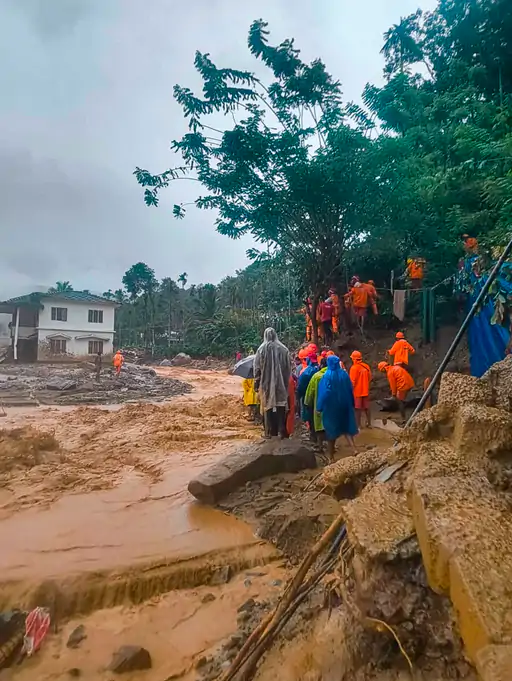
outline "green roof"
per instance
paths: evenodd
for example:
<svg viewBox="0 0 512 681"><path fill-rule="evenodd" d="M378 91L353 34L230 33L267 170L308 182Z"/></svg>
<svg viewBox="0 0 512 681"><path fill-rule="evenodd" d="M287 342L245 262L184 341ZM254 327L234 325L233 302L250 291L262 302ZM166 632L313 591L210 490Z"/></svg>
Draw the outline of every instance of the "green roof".
<svg viewBox="0 0 512 681"><path fill-rule="evenodd" d="M20 296L1 302L0 305L9 305L13 306L26 305L41 305L41 298L56 298L78 302L93 303L110 303L116 306L116 302L100 296L98 296L86 291L65 291L61 292L50 292L52 293L35 292L22 296Z"/></svg>

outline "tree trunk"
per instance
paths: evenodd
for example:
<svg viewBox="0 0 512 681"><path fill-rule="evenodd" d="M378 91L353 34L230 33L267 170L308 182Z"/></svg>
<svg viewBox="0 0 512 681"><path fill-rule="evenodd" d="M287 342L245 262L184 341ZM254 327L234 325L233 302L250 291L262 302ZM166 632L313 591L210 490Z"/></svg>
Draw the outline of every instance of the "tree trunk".
<svg viewBox="0 0 512 681"><path fill-rule="evenodd" d="M310 312L310 316L312 324L313 332L313 341L319 349L318 321L317 323L317 313L319 298L321 296L317 293L313 296L313 300Z"/></svg>
<svg viewBox="0 0 512 681"><path fill-rule="evenodd" d="M169 290L168 313L168 349L170 350L171 343L172 321L172 304L171 300L172 294L172 283L173 282L169 281Z"/></svg>

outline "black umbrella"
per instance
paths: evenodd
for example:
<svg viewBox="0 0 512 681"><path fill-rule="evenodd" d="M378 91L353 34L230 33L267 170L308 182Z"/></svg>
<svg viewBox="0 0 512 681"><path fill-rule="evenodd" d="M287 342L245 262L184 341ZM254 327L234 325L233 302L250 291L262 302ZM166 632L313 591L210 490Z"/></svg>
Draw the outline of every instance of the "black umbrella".
<svg viewBox="0 0 512 681"><path fill-rule="evenodd" d="M232 374L246 379L254 377L254 372L253 368L255 355L249 355L249 356L237 362L233 369Z"/></svg>

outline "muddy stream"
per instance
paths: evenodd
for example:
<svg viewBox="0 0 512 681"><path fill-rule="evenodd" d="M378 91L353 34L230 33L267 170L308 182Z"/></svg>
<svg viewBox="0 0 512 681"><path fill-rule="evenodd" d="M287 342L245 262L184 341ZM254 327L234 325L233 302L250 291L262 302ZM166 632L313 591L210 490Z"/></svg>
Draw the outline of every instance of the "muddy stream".
<svg viewBox="0 0 512 681"><path fill-rule="evenodd" d="M50 602L66 624L46 639L39 654L16 667L0 672L0 680L69 679L77 668L85 681L112 679L112 674L104 671L114 650L124 644L142 645L152 652L153 669L122 676L125 680L158 681L197 678L196 662L237 629L237 608L250 597L264 599L280 592L288 573L274 547L258 539L250 526L232 516L194 502L186 490L189 480L239 444L260 437L261 432L246 421L241 402L241 380L219 372L166 368L158 373L192 383L193 393L161 404L141 403L102 407L66 407L12 408L0 422L0 609ZM66 648L67 636L78 624L85 625L87 637L77 650ZM228 584L208 585L214 573L227 564L236 572Z"/></svg>

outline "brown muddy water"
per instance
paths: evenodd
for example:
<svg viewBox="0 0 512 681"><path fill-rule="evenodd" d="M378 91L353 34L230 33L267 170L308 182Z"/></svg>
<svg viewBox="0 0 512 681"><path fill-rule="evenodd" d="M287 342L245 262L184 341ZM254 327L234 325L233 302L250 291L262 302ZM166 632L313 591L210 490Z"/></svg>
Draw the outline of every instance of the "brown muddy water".
<svg viewBox="0 0 512 681"><path fill-rule="evenodd" d="M251 596L260 600L274 597L288 578L274 547L258 540L249 525L217 510L197 504L186 491L189 480L239 444L260 437L260 431L246 421L241 401L241 380L216 371L165 369L160 373L192 383L194 392L164 404L139 403L107 408L84 407L11 409L0 424L0 587L0 609L44 605L52 607L60 628L47 637L39 654L17 667L0 672L0 680L39 681L70 678L69 669L79 669L81 679L111 681L112 675L104 671L114 650L125 643L146 646L153 658L153 670L123 675L126 681L157 681L198 678L194 665L201 656L213 653L218 645L237 629L237 608ZM87 638L76 651L66 648L67 635L80 623L86 627ZM207 586L214 572L228 564L235 574L228 584ZM382 438L376 431L363 437L360 444Z"/></svg>

